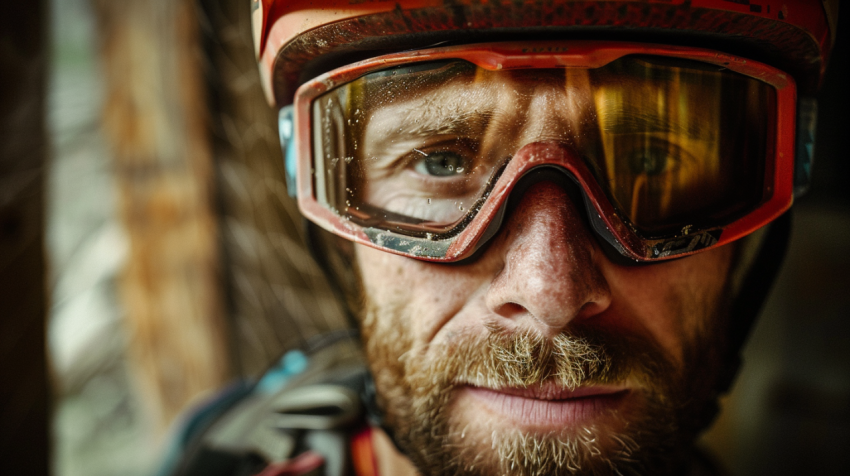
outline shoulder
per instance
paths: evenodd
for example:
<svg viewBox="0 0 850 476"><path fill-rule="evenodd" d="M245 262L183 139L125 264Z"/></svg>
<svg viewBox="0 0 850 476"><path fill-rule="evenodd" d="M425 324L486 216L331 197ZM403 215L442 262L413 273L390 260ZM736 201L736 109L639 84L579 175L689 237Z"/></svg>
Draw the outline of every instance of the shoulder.
<svg viewBox="0 0 850 476"><path fill-rule="evenodd" d="M347 336L312 352L293 351L288 353L254 385L235 385L195 412L187 419L180 436L176 438L170 464L166 464L159 476L252 476L274 470L273 474L323 474L337 476L350 474L350 437L365 424L364 395L370 382L358 340Z"/></svg>

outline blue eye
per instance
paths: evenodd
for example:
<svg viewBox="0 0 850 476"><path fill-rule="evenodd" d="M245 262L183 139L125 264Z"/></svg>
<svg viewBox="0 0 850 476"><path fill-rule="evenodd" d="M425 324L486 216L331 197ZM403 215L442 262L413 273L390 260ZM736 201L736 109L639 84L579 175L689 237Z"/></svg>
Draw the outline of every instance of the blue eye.
<svg viewBox="0 0 850 476"><path fill-rule="evenodd" d="M414 170L420 174L438 177L449 177L461 174L465 171L466 160L458 154L448 151L439 151L426 154L415 162Z"/></svg>

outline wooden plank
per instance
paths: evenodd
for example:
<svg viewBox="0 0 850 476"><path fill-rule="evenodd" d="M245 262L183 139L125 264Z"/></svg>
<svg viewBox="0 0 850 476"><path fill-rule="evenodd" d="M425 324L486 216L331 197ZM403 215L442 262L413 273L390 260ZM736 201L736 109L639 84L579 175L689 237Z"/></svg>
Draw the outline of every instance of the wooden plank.
<svg viewBox="0 0 850 476"><path fill-rule="evenodd" d="M129 262L120 286L130 338L131 367L153 420L162 430L189 402L227 382L231 367L223 311L215 201L214 172L208 134L208 111L195 2L187 0L95 0L105 73L106 95L103 126L114 155L114 166L120 193L120 213L130 239Z"/></svg>

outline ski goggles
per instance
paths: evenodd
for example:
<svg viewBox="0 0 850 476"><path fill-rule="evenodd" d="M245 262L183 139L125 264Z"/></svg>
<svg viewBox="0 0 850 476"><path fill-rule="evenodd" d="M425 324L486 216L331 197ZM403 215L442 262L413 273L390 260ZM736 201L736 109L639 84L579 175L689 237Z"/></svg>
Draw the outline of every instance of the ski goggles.
<svg viewBox="0 0 850 476"><path fill-rule="evenodd" d="M731 242L770 222L790 207L794 194L796 86L787 74L761 63L705 49L612 42L536 42L447 47L385 55L331 71L299 87L293 106L281 110L281 134L289 176L296 175L298 204L307 219L351 241L422 260L452 262L467 258L499 231L512 192L524 178L539 172L559 173L578 189L591 229L622 256L642 263L684 256Z"/></svg>

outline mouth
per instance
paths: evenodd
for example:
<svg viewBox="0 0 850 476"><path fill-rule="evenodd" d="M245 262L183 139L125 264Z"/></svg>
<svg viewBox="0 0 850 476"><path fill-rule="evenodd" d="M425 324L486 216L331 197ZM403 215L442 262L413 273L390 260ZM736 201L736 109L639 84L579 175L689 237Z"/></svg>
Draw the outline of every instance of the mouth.
<svg viewBox="0 0 850 476"><path fill-rule="evenodd" d="M531 428L550 430L594 423L619 411L631 393L630 389L624 386L610 385L597 385L581 387L571 390L552 384L544 384L521 388L504 388L494 389L469 385L459 388L461 401L468 400L471 411L481 411L489 413L491 417L506 419L515 425Z"/></svg>

